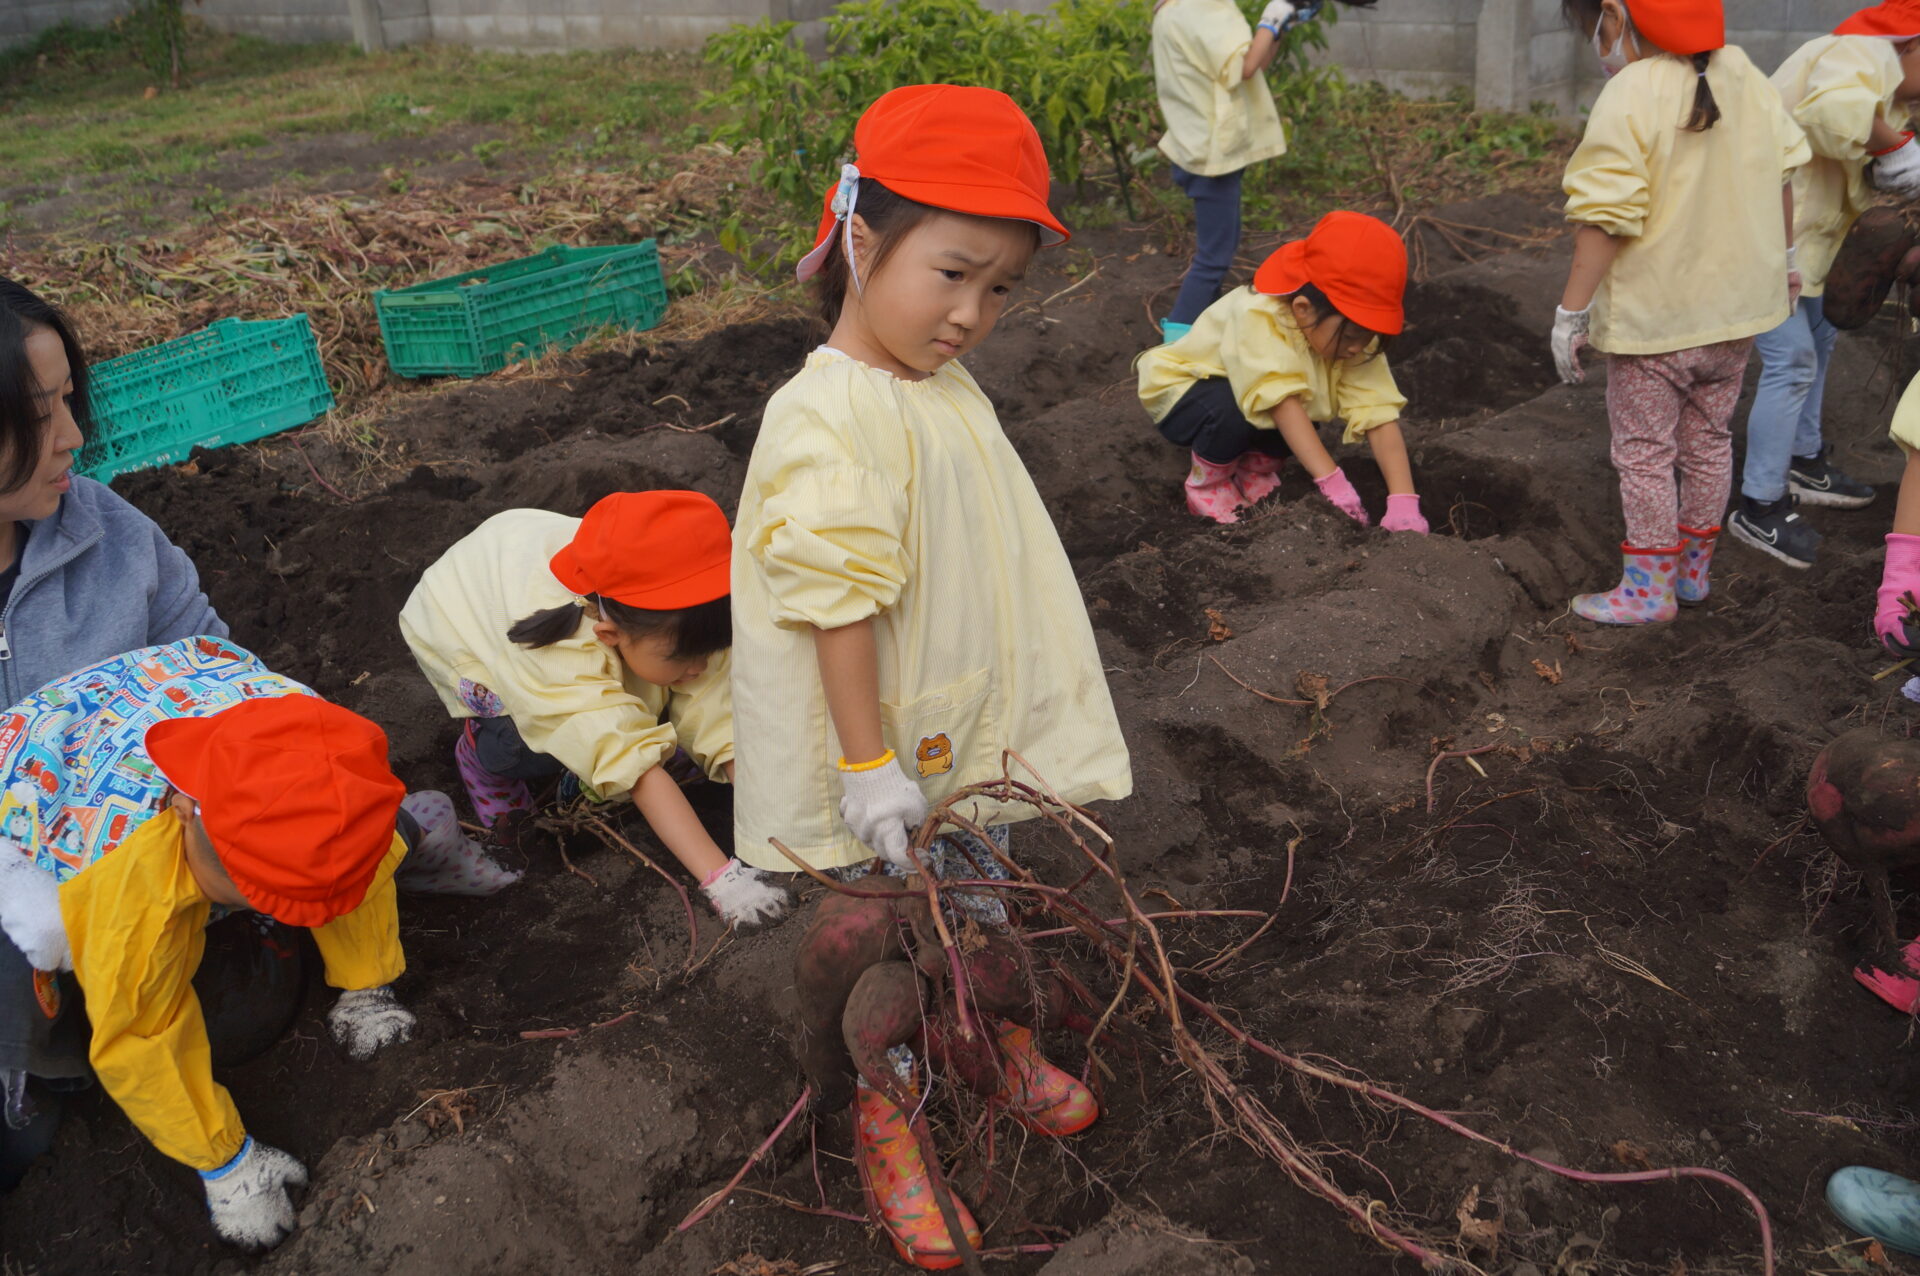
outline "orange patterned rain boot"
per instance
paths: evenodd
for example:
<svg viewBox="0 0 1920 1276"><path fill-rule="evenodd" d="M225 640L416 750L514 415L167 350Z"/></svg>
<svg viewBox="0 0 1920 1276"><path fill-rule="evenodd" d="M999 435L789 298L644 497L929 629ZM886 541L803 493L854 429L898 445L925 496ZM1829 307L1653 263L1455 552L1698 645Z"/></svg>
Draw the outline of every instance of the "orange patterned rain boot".
<svg viewBox="0 0 1920 1276"><path fill-rule="evenodd" d="M948 1270L963 1264L940 1212L922 1151L904 1113L883 1095L863 1082L857 1084L855 1104L856 1158L871 1212L882 1224L902 1261L925 1270ZM971 1247L980 1248L983 1236L965 1204L956 1195L953 1204Z"/></svg>
<svg viewBox="0 0 1920 1276"><path fill-rule="evenodd" d="M1044 1058L1035 1044L1031 1030L1004 1020L997 1031L1002 1063L1003 1085L1000 1097L1017 1121L1036 1133L1052 1137L1070 1136L1090 1126L1100 1116L1096 1099L1085 1085Z"/></svg>

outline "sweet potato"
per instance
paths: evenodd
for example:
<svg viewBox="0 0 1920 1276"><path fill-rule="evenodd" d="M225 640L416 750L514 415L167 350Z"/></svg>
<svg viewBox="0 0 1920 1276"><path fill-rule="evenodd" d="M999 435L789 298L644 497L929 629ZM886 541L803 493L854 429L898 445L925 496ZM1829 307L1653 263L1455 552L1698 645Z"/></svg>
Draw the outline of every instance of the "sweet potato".
<svg viewBox="0 0 1920 1276"><path fill-rule="evenodd" d="M861 974L848 999L843 1017L842 1042L856 1070L873 1085L883 1070L891 1071L884 1055L893 1047L913 1039L920 1031L923 1019L925 990L913 965L897 959L872 965Z"/></svg>
<svg viewBox="0 0 1920 1276"><path fill-rule="evenodd" d="M1060 1026L1066 1003L1066 990L1057 978L1034 967L1029 954L1013 941L1000 935L986 935L983 946L963 955L971 1000L982 1015L1012 1020L1035 1031Z"/></svg>
<svg viewBox="0 0 1920 1276"><path fill-rule="evenodd" d="M1850 730L1828 745L1815 760L1808 781L1807 799L1811 816L1835 853L1856 869L1899 868L1920 865L1920 742L1893 737L1871 727Z"/></svg>
<svg viewBox="0 0 1920 1276"><path fill-rule="evenodd" d="M1864 212L1844 238L1825 283L1824 312L1827 321L1843 331L1862 327L1876 315L1902 269L1913 269L1905 262L1920 241L1903 208L1878 205Z"/></svg>

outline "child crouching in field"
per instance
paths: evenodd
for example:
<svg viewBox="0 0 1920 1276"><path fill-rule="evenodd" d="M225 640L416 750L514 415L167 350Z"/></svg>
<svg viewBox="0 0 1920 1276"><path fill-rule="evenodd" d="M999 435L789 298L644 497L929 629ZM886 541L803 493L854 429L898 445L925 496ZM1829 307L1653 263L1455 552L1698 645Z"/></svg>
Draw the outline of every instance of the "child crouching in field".
<svg viewBox="0 0 1920 1276"><path fill-rule="evenodd" d="M1606 399L1625 520L1622 579L1614 589L1575 597L1572 612L1599 623L1628 625L1670 621L1680 605L1702 602L1709 592L1708 569L1732 483L1731 421L1753 337L1786 321L1800 285L1792 266L1792 174L1812 153L1777 90L1736 47L1726 46L1720 0L1633 0L1630 11L1617 0L1563 0L1566 19L1589 36L1610 79L1592 108L1583 138L1565 171L1566 219L1576 225L1574 255L1551 339L1561 379L1574 384L1583 379L1577 353L1588 341L1609 355Z"/></svg>
<svg viewBox="0 0 1920 1276"><path fill-rule="evenodd" d="M695 878L717 913L732 925L777 920L789 907L787 894L714 844L665 764L683 747L709 779L732 782L733 716L726 655L731 639L728 569L730 538L725 515L710 498L689 490L608 495L579 519L532 508L498 513L456 544L424 574L399 616L401 632L447 710L464 724L454 758L483 825L534 804L527 781L571 774L589 796L605 801L628 796L664 845Z"/></svg>
<svg viewBox="0 0 1920 1276"><path fill-rule="evenodd" d="M1342 418L1346 444L1366 438L1389 491L1383 529L1427 533L1399 420L1405 402L1388 369L1385 349L1402 329L1407 257L1402 239L1381 221L1361 214L1337 211L1321 219L1307 239L1287 243L1262 263L1251 286L1236 290L1207 308L1184 337L1144 353L1137 362L1139 397L1166 439L1190 450L1191 468L1185 484L1188 510L1221 523L1237 522L1238 510L1274 492L1287 453L1298 458L1323 495L1349 517L1365 526L1370 519L1356 491L1319 437L1316 422Z"/></svg>

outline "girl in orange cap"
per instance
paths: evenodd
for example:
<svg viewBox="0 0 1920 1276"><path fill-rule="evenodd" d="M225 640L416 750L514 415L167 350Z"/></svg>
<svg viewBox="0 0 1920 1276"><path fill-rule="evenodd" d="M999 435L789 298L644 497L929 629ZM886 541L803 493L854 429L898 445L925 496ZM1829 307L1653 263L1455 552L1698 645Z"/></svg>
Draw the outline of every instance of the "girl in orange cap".
<svg viewBox="0 0 1920 1276"><path fill-rule="evenodd" d="M231 1243L258 1248L277 1244L295 1225L289 1191L307 1181L299 1161L248 1136L228 1092L213 1080L208 1026L192 983L207 943L203 928L231 911L246 910L313 932L329 984L344 990L327 1017L333 1037L357 1060L410 1037L415 1021L389 987L403 971L395 892L404 859L436 854L388 766L387 739L376 725L267 670L253 655L216 638L200 637L134 651L60 679L0 715L0 767L10 777L32 777L0 796L0 965L0 1142L21 1125L34 1095L23 1080L94 1077L156 1148L200 1172L216 1231ZM4 1056L24 1043L23 1062Z"/></svg>
<svg viewBox="0 0 1920 1276"><path fill-rule="evenodd" d="M1002 773L1003 750L1016 748L1065 797L1078 803L1128 794L1131 769L1075 577L1038 493L978 386L957 360L990 334L1037 247L1068 238L1047 204L1048 168L1036 130L1009 97L989 89L923 84L883 95L856 125L857 159L829 192L817 246L800 263L800 278L817 278L831 337L769 402L742 491L734 542L735 702L739 775L735 846L761 868L791 867L769 843L776 836L814 867L843 872L925 870L944 877L1000 875L1008 824L1034 815L1030 807L982 800L969 808L993 844L955 834L933 843L931 864L917 864L907 844L934 801ZM927 1269L959 1266L958 1246L933 1206L922 1153L897 1108L865 1085L856 1088L857 1160L877 1213L902 1257ZM1009 1102L1028 1126L1055 1135L1077 1132L1098 1115L1090 1092L1039 1055L1030 1033L1009 1023L998 1029ZM990 923L1005 913L989 894L970 910Z"/></svg>
<svg viewBox="0 0 1920 1276"><path fill-rule="evenodd" d="M1238 521L1238 510L1274 492L1287 453L1297 457L1324 496L1349 517L1365 526L1370 518L1355 490L1320 438L1316 422L1340 417L1348 445L1365 438L1390 491L1382 528L1427 533L1398 420L1405 403L1388 369L1384 350L1402 329L1407 257L1402 239L1381 221L1358 213L1336 212L1324 216L1307 238L1283 245L1260 266L1251 285L1214 302L1181 339L1146 352L1137 360L1138 395L1164 436L1192 453L1185 495L1189 511L1225 524Z"/></svg>
<svg viewBox="0 0 1920 1276"><path fill-rule="evenodd" d="M790 903L785 891L721 850L702 825L669 767L682 750L707 778L731 783L734 767L733 721L726 652L731 640L729 593L730 535L725 515L710 497L689 490L610 494L579 519L537 509L508 510L489 519L428 567L399 616L400 630L444 706L464 726L454 749L458 771L483 825L534 805L527 781L569 776L594 800L631 799L662 843L694 877L718 914L732 925L757 925L780 918Z"/></svg>
<svg viewBox="0 0 1920 1276"><path fill-rule="evenodd" d="M1566 219L1576 224L1574 255L1550 342L1560 374L1570 384L1584 379L1578 352L1589 341L1610 356L1606 397L1626 524L1622 577L1615 589L1575 597L1572 611L1602 624L1640 624L1673 620L1680 605L1707 597L1709 563L1731 486L1730 422L1753 337L1785 321L1800 281L1792 272L1793 172L1810 157L1806 139L1772 86L1737 47L1725 46L1720 0L1563 0L1567 19L1590 37L1609 80L1591 110L1584 136L1565 170Z"/></svg>

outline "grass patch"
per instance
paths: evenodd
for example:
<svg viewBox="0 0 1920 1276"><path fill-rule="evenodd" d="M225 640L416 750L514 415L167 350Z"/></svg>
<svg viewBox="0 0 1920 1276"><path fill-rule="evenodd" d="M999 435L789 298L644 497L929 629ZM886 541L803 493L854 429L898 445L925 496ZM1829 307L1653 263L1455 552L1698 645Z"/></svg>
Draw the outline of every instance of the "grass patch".
<svg viewBox="0 0 1920 1276"><path fill-rule="evenodd" d="M62 26L0 56L0 171L11 185L53 182L80 173L144 179L197 172L219 152L263 148L285 137L356 130L381 138L424 137L460 125L496 126L513 144L574 148L586 157L611 162L644 154L649 137L668 127L682 133L708 76L695 58L627 51L528 56L491 54L450 46L411 47L369 56L339 44L286 45L192 28L187 51L187 87L175 92L151 75L119 32Z"/></svg>

